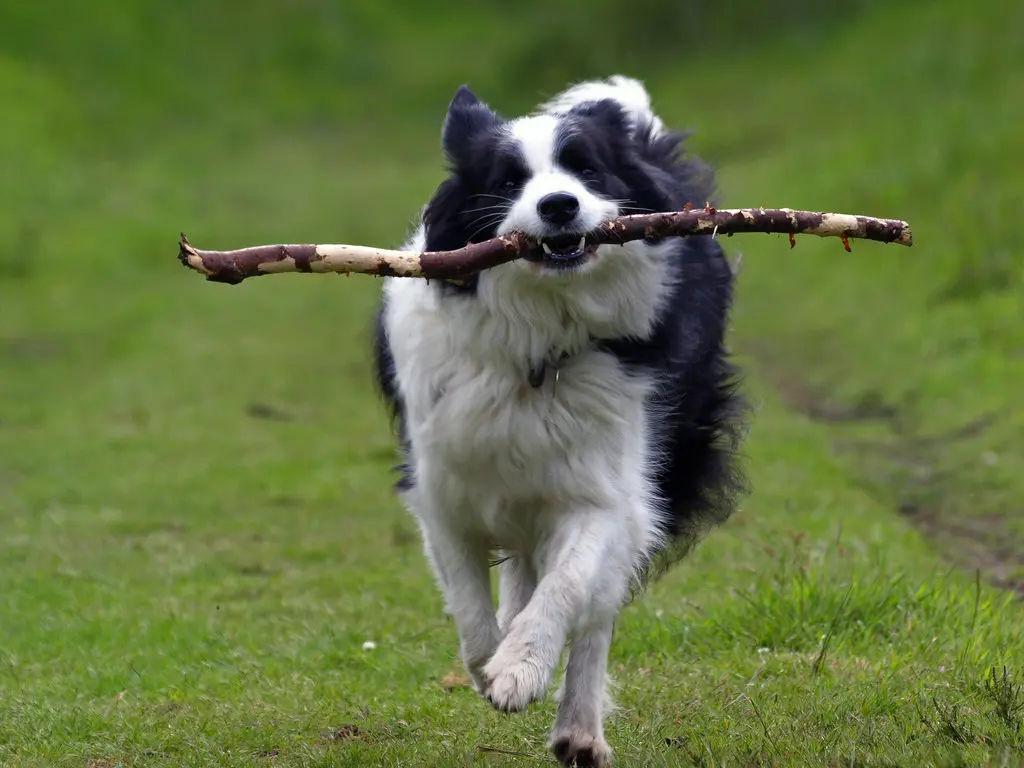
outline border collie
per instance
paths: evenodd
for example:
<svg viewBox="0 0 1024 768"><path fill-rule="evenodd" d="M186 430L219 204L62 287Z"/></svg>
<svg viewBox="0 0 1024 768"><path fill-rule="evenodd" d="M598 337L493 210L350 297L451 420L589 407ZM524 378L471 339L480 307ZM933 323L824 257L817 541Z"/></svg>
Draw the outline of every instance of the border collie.
<svg viewBox="0 0 1024 768"><path fill-rule="evenodd" d="M735 456L745 430L744 403L724 343L734 276L719 243L711 236L654 239L588 247L581 236L616 215L704 206L712 193L710 172L680 151L685 136L670 132L652 111L648 92L637 80L619 76L573 86L525 117L504 120L464 86L457 90L443 123L442 144L450 172L427 205L407 250L448 250L518 230L538 239L537 253L459 282L387 278L376 327L375 373L401 442L399 493L421 529L425 550L458 631L461 657L478 692L501 712L521 711L547 692L567 642L570 647L549 747L563 764L606 765L612 758L602 730L608 708L606 668L616 617L641 588L679 559L704 529L727 519L746 486ZM495 611L489 576L492 552L498 558L499 606Z"/></svg>

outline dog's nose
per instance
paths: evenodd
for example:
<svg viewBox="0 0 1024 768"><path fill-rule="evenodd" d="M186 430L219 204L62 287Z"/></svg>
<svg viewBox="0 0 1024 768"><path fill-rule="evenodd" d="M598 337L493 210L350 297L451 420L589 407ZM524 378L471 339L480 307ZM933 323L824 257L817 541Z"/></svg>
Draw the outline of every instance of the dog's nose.
<svg viewBox="0 0 1024 768"><path fill-rule="evenodd" d="M579 210L579 201L573 194L562 192L548 194L541 198L537 206L540 217L545 221L557 225L564 225L571 221L577 214Z"/></svg>

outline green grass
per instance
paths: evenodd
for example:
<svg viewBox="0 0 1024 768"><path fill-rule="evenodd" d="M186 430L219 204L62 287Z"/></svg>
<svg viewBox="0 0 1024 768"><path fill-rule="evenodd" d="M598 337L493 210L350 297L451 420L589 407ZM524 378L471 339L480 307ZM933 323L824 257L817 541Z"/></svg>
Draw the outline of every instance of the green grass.
<svg viewBox="0 0 1024 768"><path fill-rule="evenodd" d="M749 45L715 29L728 56L699 45L687 56L660 39L642 56L623 43L604 56L595 41L616 13L605 4L560 58L548 37L511 33L544 27L532 5L520 17L482 3L459 19L362 3L334 7L308 0L296 16L216 11L185 2L180 13L128 11L110 0L86 16L9 3L0 13L1 178L0 241L0 762L11 765L545 765L550 700L517 717L497 715L458 681L457 641L424 562L414 527L390 491L393 443L370 386L367 334L377 287L370 278L283 276L232 288L204 283L172 259L179 229L207 248L299 240L396 244L441 175L436 136L445 101L463 79L512 112L576 77L625 69L645 77L668 121L697 128L693 146L721 166L721 204L808 207L910 219L918 244L911 250L854 242L851 256L831 241L742 236L727 242L744 256L734 336L758 410L747 449L755 491L739 514L622 616L611 655L621 709L607 726L620 765L1024 765L1024 612L1012 589L1024 583L1024 460L1019 385L1024 373L1024 265L1016 231L1024 188L1024 17L1018 3L931 3L856 10Z"/></svg>

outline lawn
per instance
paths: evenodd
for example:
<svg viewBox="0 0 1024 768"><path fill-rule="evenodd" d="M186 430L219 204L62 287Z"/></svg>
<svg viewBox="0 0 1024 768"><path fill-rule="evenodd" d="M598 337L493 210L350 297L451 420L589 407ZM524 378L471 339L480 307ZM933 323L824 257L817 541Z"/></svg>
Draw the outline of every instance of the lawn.
<svg viewBox="0 0 1024 768"><path fill-rule="evenodd" d="M308 0L295 15L237 14L186 1L178 14L127 10L107 0L60 16L28 4L0 8L0 157L0 672L0 763L16 766L545 765L551 700L515 717L496 714L464 684L455 635L421 553L415 529L391 492L394 444L370 383L368 333L378 286L372 278L290 275L226 286L205 283L174 260L178 231L209 248L298 240L396 245L442 174L436 138L447 97L466 79L500 109L520 110L574 77L626 69L646 79L666 120L695 129L694 149L720 166L720 204L784 206L908 218L916 232L913 250L855 241L850 255L831 239L737 236L727 246L743 258L733 340L757 409L746 451L754 489L740 513L623 615L611 653L620 707L606 733L621 765L1024 765L1024 420L1024 260L1016 231L1024 187L1024 7L1014 2L892 4L744 44L715 33L728 57L698 46L690 57L664 48L594 58L586 31L572 41L581 63L554 56L532 75L527 63L554 45L545 35L516 44L503 30L536 26L544 6L528 3L521 17L464 3L460 17ZM487 40L494 57L471 66L453 51L470 40Z"/></svg>

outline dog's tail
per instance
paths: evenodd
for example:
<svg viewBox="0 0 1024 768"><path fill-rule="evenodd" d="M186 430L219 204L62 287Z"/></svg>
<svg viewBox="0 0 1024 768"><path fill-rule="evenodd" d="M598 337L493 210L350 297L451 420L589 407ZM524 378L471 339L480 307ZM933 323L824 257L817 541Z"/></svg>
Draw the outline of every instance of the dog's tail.
<svg viewBox="0 0 1024 768"><path fill-rule="evenodd" d="M631 121L633 129L650 127L650 137L656 137L664 133L664 124L652 109L650 95L641 81L621 75L615 75L603 80L585 81L574 85L544 103L540 108L543 113L552 114L566 113L581 103L611 99L619 103L625 110Z"/></svg>

